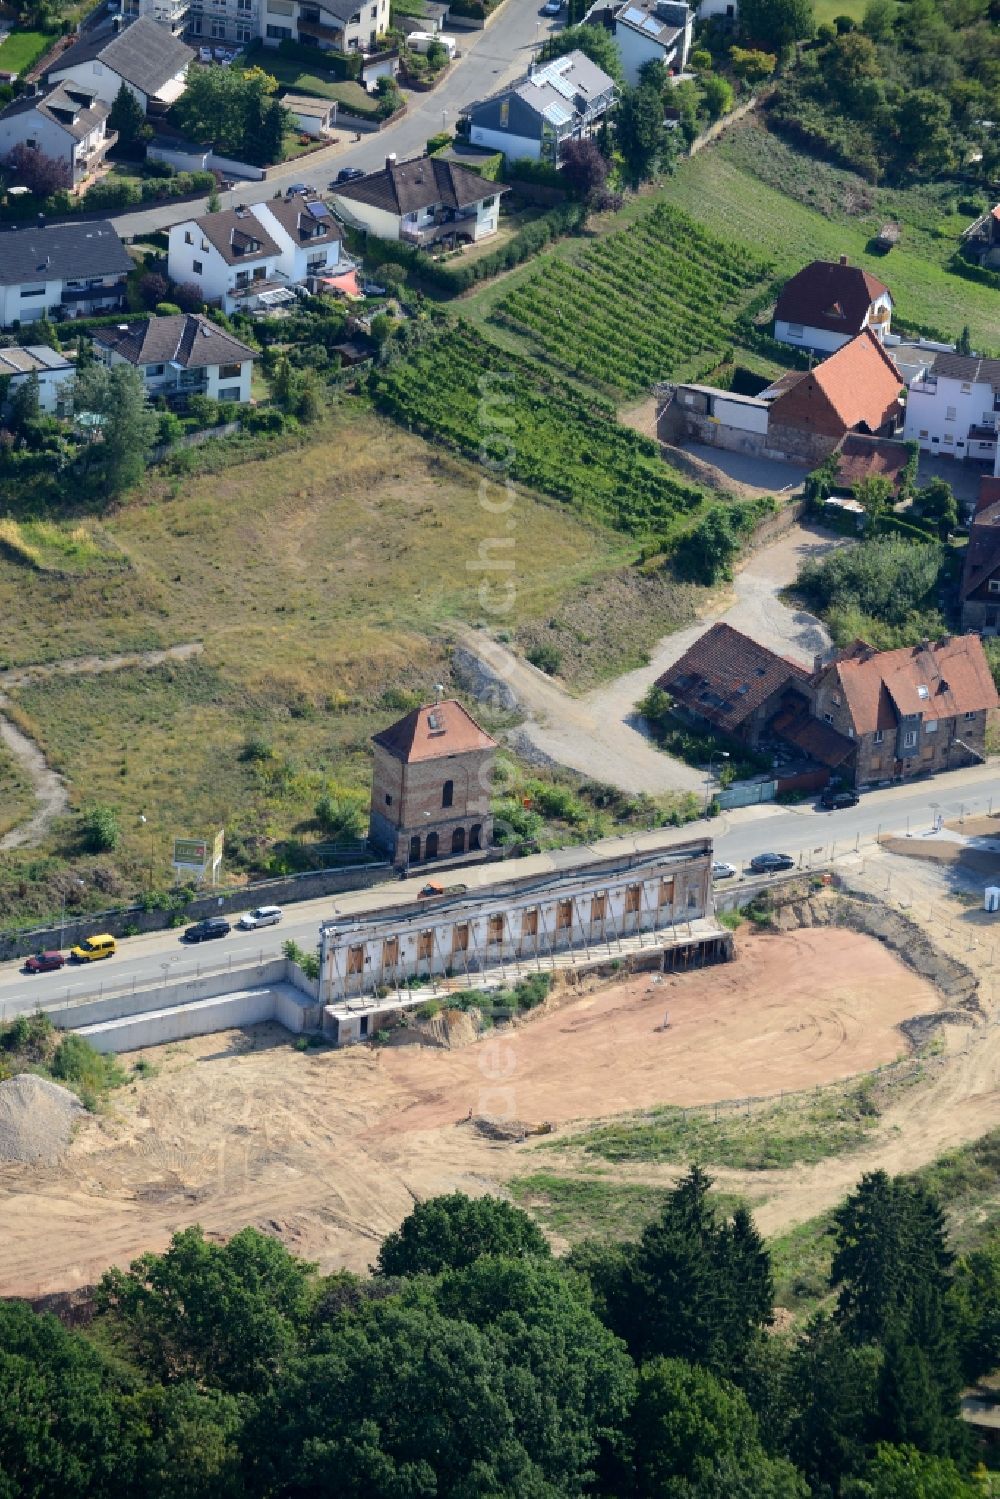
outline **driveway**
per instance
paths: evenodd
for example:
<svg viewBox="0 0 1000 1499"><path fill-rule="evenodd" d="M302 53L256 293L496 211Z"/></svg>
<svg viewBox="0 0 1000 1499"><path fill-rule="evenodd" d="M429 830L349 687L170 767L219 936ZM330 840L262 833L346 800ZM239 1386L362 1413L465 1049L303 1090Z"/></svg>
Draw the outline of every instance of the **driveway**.
<svg viewBox="0 0 1000 1499"><path fill-rule="evenodd" d="M790 492L801 487L809 470L805 467L744 453L734 452L711 445L684 442L681 446L683 451L697 457L738 482L771 494Z"/></svg>
<svg viewBox="0 0 1000 1499"><path fill-rule="evenodd" d="M830 649L831 641L820 621L806 611L789 608L776 595L795 579L802 562L846 543L813 526L796 525L774 543L751 557L735 576L733 601L721 612L660 640L648 664L578 697L485 634L469 630L462 642L514 691L526 718L519 731L522 747L594 779L613 784L629 792L663 793L692 791L707 794L709 779L705 774L659 751L646 735L635 705L651 684L691 646L717 617L776 651L811 667L816 654Z"/></svg>
<svg viewBox="0 0 1000 1499"><path fill-rule="evenodd" d="M381 132L363 135L359 143L353 141L353 131L339 130L339 144L283 166L261 182L246 182L221 197L222 207L266 201L297 181L325 190L336 170L349 165L371 171L382 167L386 156L393 152L401 160L424 153L427 139L445 128L454 129L459 108L496 90L511 78L527 71L536 46L561 25L538 15L540 0L506 0L485 31L455 32L462 55L439 85L428 93L407 93L408 114ZM112 221L121 237L141 237L207 211L206 199L182 204L173 203L115 217Z"/></svg>

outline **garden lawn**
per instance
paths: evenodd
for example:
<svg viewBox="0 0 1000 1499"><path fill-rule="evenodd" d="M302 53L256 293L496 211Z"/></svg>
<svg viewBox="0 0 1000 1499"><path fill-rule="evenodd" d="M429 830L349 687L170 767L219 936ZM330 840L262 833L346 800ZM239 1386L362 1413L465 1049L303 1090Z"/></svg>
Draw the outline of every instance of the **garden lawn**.
<svg viewBox="0 0 1000 1499"><path fill-rule="evenodd" d="M375 114L376 104L361 85L353 80L338 80L330 76L310 71L298 60L271 53L261 63L282 87L298 93L336 101L350 112L360 114Z"/></svg>
<svg viewBox="0 0 1000 1499"><path fill-rule="evenodd" d="M48 32L19 30L11 33L0 45L0 70L16 73L22 75L31 68L52 44L58 35L57 31Z"/></svg>

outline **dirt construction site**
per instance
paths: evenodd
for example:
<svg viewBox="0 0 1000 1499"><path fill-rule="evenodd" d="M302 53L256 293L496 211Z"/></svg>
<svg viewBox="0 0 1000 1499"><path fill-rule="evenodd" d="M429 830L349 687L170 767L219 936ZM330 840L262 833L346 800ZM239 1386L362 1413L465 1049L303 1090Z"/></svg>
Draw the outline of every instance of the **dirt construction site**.
<svg viewBox="0 0 1000 1499"><path fill-rule="evenodd" d="M1000 1124L1000 1048L991 917L952 890L947 862L903 858L882 849L842 871L847 893L805 891L763 928L746 921L736 934L736 962L681 975L641 974L563 985L523 1021L479 1034L468 1014L456 1011L371 1048L297 1050L284 1031L267 1025L162 1047L120 1059L135 1079L111 1094L101 1113L82 1115L66 1149L35 1164L0 1159L0 1295L36 1296L93 1283L106 1266L167 1245L172 1233L192 1222L221 1237L252 1223L325 1269L367 1267L384 1237L421 1197L450 1190L502 1192L506 1181L537 1168L564 1170L573 1151L538 1153L552 1138L617 1114L667 1103L689 1107L737 1098L786 1096L868 1072L923 1047L935 1053L919 1084L894 1094L869 1142L853 1153L781 1170L714 1173L724 1189L745 1192L765 1233L774 1233L833 1205L867 1168L912 1169ZM668 1184L681 1162L614 1167L615 1178ZM519 1131L483 1128L497 1120L520 1121Z"/></svg>

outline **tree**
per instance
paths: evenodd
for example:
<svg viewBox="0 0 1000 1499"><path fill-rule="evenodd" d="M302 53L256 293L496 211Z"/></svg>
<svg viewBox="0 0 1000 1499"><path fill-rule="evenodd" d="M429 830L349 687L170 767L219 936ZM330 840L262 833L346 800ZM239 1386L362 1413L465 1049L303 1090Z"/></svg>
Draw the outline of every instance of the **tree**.
<svg viewBox="0 0 1000 1499"><path fill-rule="evenodd" d="M122 1336L138 1353L145 1368L168 1383L189 1377L231 1394L260 1392L268 1386L292 1351L309 1306L311 1266L292 1257L279 1242L248 1227L220 1246L207 1242L197 1225L175 1234L166 1254L145 1254L134 1261L127 1272L114 1268L105 1273L98 1288L98 1306L115 1320Z"/></svg>
<svg viewBox="0 0 1000 1499"><path fill-rule="evenodd" d="M435 1274L446 1268L456 1269L471 1263L482 1255L499 1255L509 1259L527 1256L548 1258L550 1251L541 1231L527 1214L510 1204L490 1196L471 1198L459 1193L431 1198L417 1205L400 1226L383 1240L374 1270L376 1274L384 1276Z"/></svg>
<svg viewBox="0 0 1000 1499"><path fill-rule="evenodd" d="M112 104L108 119L108 128L117 132L119 137L119 146L126 155L136 154L152 138L153 130L147 123L144 112L132 90L123 81Z"/></svg>
<svg viewBox="0 0 1000 1499"><path fill-rule="evenodd" d="M965 1477L952 1459L924 1455L913 1447L878 1444L874 1458L866 1467L862 1477L848 1481L840 1491L844 1499L983 1499L983 1489L979 1484Z"/></svg>
<svg viewBox="0 0 1000 1499"><path fill-rule="evenodd" d="M19 436L24 436L28 428L40 415L40 384L37 373L33 371L18 384L11 399L8 425L10 430Z"/></svg>
<svg viewBox="0 0 1000 1499"><path fill-rule="evenodd" d="M637 88L625 87L621 89L615 120L618 145L623 157L627 175L634 188L654 175L666 145L661 94L651 87L642 86Z"/></svg>
<svg viewBox="0 0 1000 1499"><path fill-rule="evenodd" d="M707 1372L679 1360L655 1359L641 1368L632 1425L636 1470L636 1493L643 1499L686 1499L690 1496L707 1496L730 1499L804 1499L808 1492L805 1480L785 1458L770 1459L761 1443L757 1423L744 1395Z"/></svg>
<svg viewBox="0 0 1000 1499"><path fill-rule="evenodd" d="M362 836L365 824L365 798L363 793L347 786L337 785L327 789L316 804L315 813L316 820L324 834L330 837L346 840L354 840Z"/></svg>
<svg viewBox="0 0 1000 1499"><path fill-rule="evenodd" d="M20 142L7 155L5 165L18 184L27 187L31 193L40 198L47 198L62 190L72 187L72 172L67 162L47 155L39 149Z"/></svg>
<svg viewBox="0 0 1000 1499"><path fill-rule="evenodd" d="M956 352L965 356L971 356L973 352L971 341L971 330L967 323L963 327L956 344Z"/></svg>
<svg viewBox="0 0 1000 1499"><path fill-rule="evenodd" d="M707 585L732 578L732 566L740 551L740 538L727 508L722 505L711 505L694 529L684 535L676 546L674 556L677 567L685 578Z"/></svg>
<svg viewBox="0 0 1000 1499"><path fill-rule="evenodd" d="M708 72L700 80L705 102L712 120L718 119L733 107L733 88L726 79L717 74Z"/></svg>
<svg viewBox="0 0 1000 1499"><path fill-rule="evenodd" d="M145 472L149 451L156 439L157 416L150 407L141 374L131 366L123 364L110 369L95 363L77 374L74 383L74 408L78 416L86 413L97 419L95 437L84 449L84 472L107 497L115 496L136 484Z"/></svg>
<svg viewBox="0 0 1000 1499"><path fill-rule="evenodd" d="M152 271L147 271L139 278L138 289L139 295L144 307L151 309L168 298L169 285L166 278L158 272Z"/></svg>
<svg viewBox="0 0 1000 1499"><path fill-rule="evenodd" d="M866 529L869 535L875 535L882 515L891 508L893 496L892 481L882 476L872 476L857 482L853 487L853 495L862 508L866 518Z"/></svg>
<svg viewBox="0 0 1000 1499"><path fill-rule="evenodd" d="M863 98L866 85L882 77L882 69L876 45L867 35L855 31L840 36L822 52L821 63L823 75L836 103L855 111Z"/></svg>
<svg viewBox="0 0 1000 1499"><path fill-rule="evenodd" d="M927 88L904 90L895 115L896 132L903 164L928 176L950 169L958 160L951 116L951 108L946 96Z"/></svg>
<svg viewBox="0 0 1000 1499"><path fill-rule="evenodd" d="M593 202L603 192L608 174L608 162L593 139L569 139L561 147L561 176L571 194L588 202Z"/></svg>
<svg viewBox="0 0 1000 1499"><path fill-rule="evenodd" d="M217 186L213 186L206 201L206 213L210 215L217 213L221 210L221 200Z"/></svg>
<svg viewBox="0 0 1000 1499"><path fill-rule="evenodd" d="M812 1319L792 1349L784 1390L789 1413L788 1456L803 1471L817 1493L833 1493L842 1478L860 1470L864 1459L867 1433L876 1408L879 1355L873 1347L855 1348L829 1317L822 1313Z"/></svg>
<svg viewBox="0 0 1000 1499"><path fill-rule="evenodd" d="M878 43L886 43L892 38L896 9L895 0L868 0L863 16L862 29L864 33Z"/></svg>
<svg viewBox="0 0 1000 1499"><path fill-rule="evenodd" d="M773 74L777 66L777 54L756 49L745 49L734 45L730 50L730 60L733 73L746 85L751 88Z"/></svg>
<svg viewBox="0 0 1000 1499"><path fill-rule="evenodd" d="M740 35L754 46L780 54L793 46L795 42L812 37L814 26L812 0L741 0L739 11Z"/></svg>
<svg viewBox="0 0 1000 1499"><path fill-rule="evenodd" d="M287 112L272 98L278 81L259 67L244 70L233 68L209 68L192 70L184 93L173 108L180 125L195 140L212 142L217 149L242 156L258 165L280 160L281 139Z"/></svg>
<svg viewBox="0 0 1000 1499"><path fill-rule="evenodd" d="M84 848L89 852L97 853L113 851L120 843L120 830L117 813L114 808L101 804L95 804L84 810L81 823L81 835Z"/></svg>
<svg viewBox="0 0 1000 1499"><path fill-rule="evenodd" d="M539 51L539 61L544 62L564 55L575 50L581 51L597 66L619 83L624 81L621 55L610 33L600 26L583 24L567 27L548 38Z"/></svg>
<svg viewBox="0 0 1000 1499"><path fill-rule="evenodd" d="M946 541L956 528L959 520L957 503L951 487L946 481L940 478L935 478L918 491L914 499L914 506L921 517L932 522L937 526L939 535L942 541Z"/></svg>
<svg viewBox="0 0 1000 1499"><path fill-rule="evenodd" d="M994 1241L983 1248L972 1251L957 1264L951 1299L958 1330L959 1351L963 1373L968 1380L975 1380L1000 1366L1000 1244ZM993 669L1000 672L1000 659Z"/></svg>
<svg viewBox="0 0 1000 1499"><path fill-rule="evenodd" d="M173 292L173 299L177 306L184 312L192 313L201 312L205 305L204 295L201 289L195 282L183 282L174 285Z"/></svg>

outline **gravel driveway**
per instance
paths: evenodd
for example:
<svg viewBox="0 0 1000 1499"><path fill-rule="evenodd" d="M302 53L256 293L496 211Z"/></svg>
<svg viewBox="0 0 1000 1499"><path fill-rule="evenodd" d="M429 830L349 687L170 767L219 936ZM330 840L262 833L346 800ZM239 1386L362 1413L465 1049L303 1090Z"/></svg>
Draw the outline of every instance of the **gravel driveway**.
<svg viewBox="0 0 1000 1499"><path fill-rule="evenodd" d="M634 706L648 688L719 617L772 649L811 666L815 654L829 648L831 642L820 621L807 612L788 608L776 594L794 580L803 561L845 543L813 526L795 525L772 545L753 555L735 577L733 602L722 612L661 640L648 664L578 697L486 635L468 631L462 641L513 689L526 716L519 733L523 748L591 777L633 792L707 792L707 776L658 750L644 734Z"/></svg>

